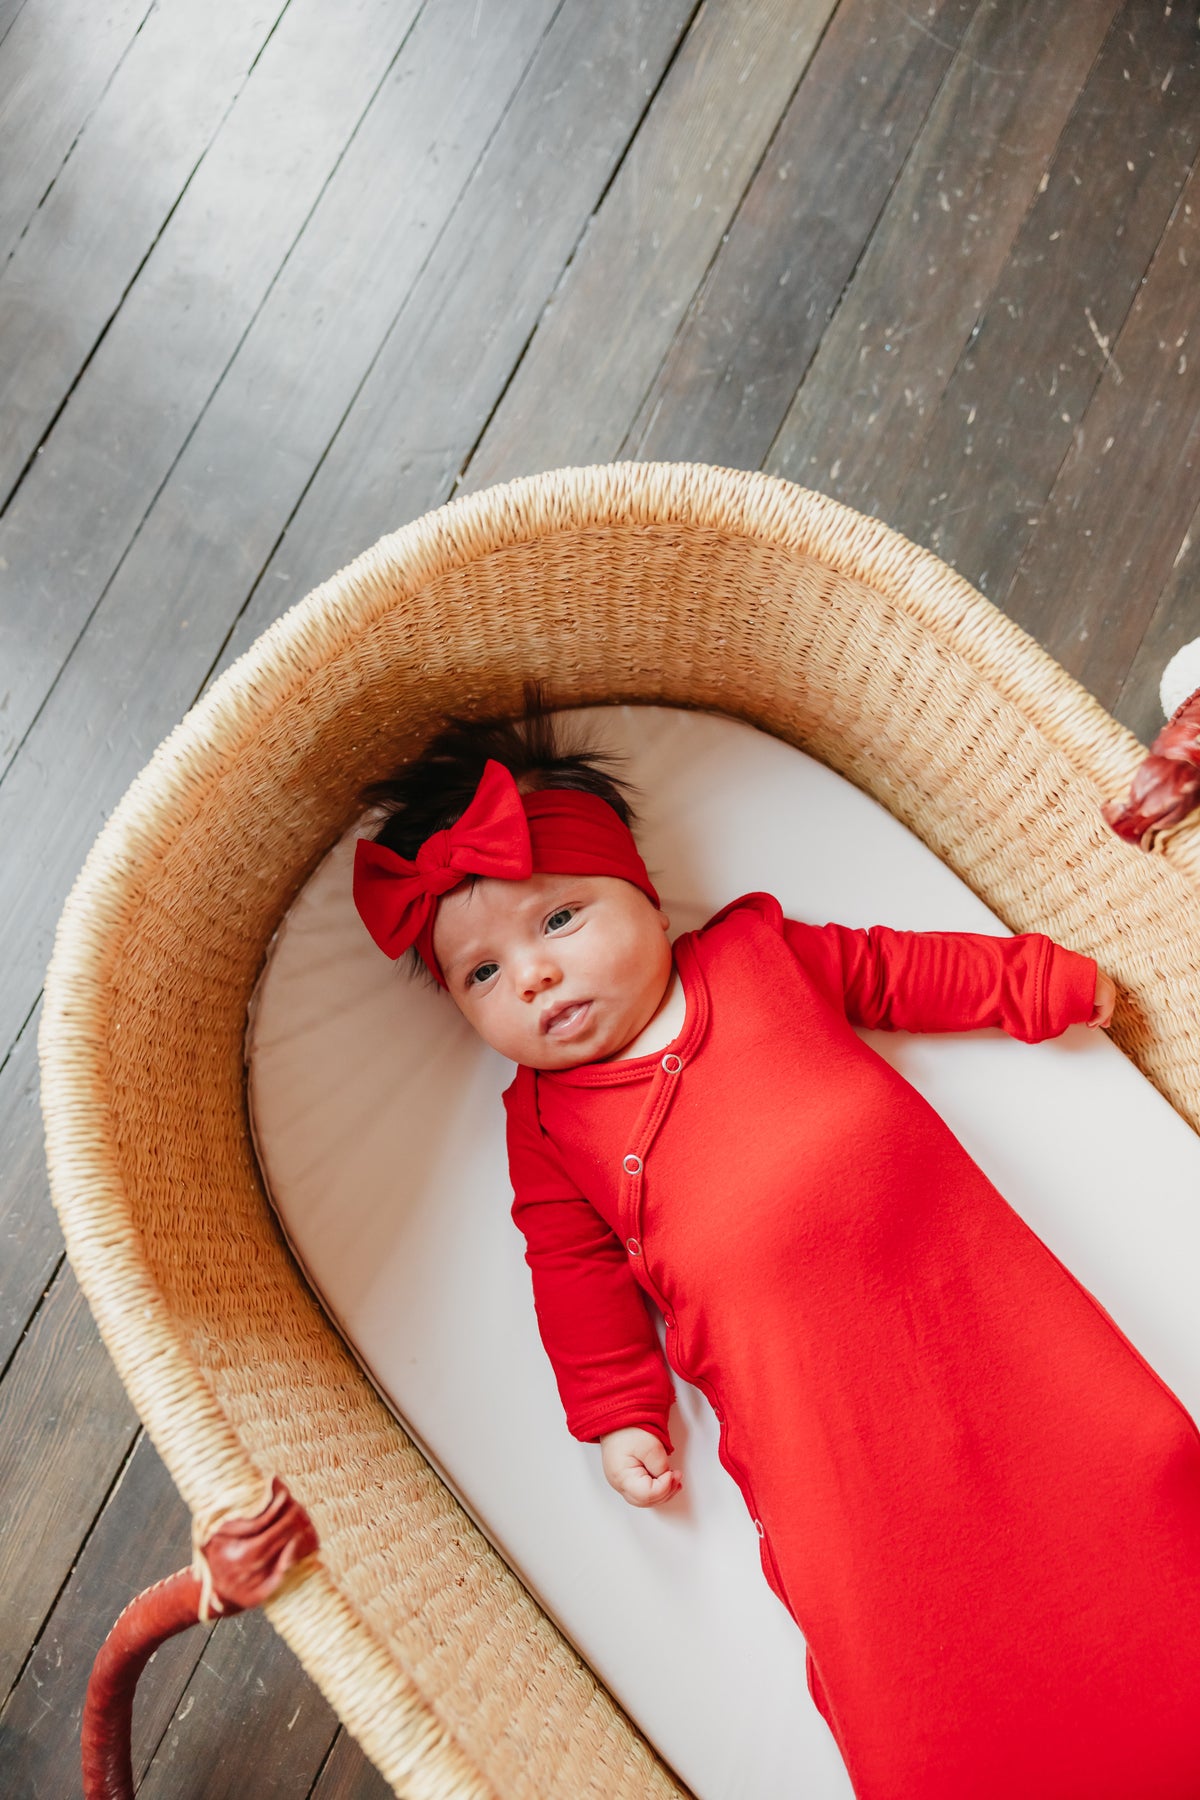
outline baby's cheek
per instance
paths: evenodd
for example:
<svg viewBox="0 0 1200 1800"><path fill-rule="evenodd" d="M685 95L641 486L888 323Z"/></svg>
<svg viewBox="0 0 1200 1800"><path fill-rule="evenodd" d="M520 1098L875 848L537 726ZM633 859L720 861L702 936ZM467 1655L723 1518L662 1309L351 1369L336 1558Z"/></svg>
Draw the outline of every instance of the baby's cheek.
<svg viewBox="0 0 1200 1800"><path fill-rule="evenodd" d="M481 1001L473 1003L469 1000L459 1005L459 1009L470 1028L484 1042L504 1055L512 1055L514 1048L519 1048L513 1041L513 1021L498 1010L489 1011ZM519 1054L515 1059L520 1060Z"/></svg>

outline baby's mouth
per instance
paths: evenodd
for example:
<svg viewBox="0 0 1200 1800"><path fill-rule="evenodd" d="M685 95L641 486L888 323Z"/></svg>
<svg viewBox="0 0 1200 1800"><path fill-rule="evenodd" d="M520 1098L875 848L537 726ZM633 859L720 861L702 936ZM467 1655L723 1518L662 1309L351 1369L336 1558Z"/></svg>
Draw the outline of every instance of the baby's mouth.
<svg viewBox="0 0 1200 1800"><path fill-rule="evenodd" d="M576 1028L581 1026L586 1015L590 1009L591 1001L585 1000L566 1004L551 1012L543 1019L542 1030L549 1035L566 1036L571 1035Z"/></svg>

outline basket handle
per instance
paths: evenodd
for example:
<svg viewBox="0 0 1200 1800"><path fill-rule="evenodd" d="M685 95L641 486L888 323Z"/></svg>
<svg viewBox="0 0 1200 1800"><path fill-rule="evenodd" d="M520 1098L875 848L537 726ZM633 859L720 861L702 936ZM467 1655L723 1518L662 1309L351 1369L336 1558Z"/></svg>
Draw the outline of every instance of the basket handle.
<svg viewBox="0 0 1200 1800"><path fill-rule="evenodd" d="M237 1614L261 1604L277 1591L287 1573L318 1550L318 1540L310 1518L276 1477L266 1506L254 1516L223 1519L197 1548L193 1567L171 1575L138 1595L118 1618L96 1658L89 1681L83 1713L81 1740L84 1800L133 1800L131 1745L132 1708L137 1682L149 1658L166 1639L195 1624Z"/></svg>

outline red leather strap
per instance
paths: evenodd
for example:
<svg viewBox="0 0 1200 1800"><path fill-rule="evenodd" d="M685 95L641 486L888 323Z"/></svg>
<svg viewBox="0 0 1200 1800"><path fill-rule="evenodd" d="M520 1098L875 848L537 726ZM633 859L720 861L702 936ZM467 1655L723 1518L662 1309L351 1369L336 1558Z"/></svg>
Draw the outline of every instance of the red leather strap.
<svg viewBox="0 0 1200 1800"><path fill-rule="evenodd" d="M1154 833L1180 823L1200 802L1200 688L1183 702L1154 740L1149 754L1135 773L1127 802L1106 802L1101 809L1106 822L1121 837L1150 850Z"/></svg>
<svg viewBox="0 0 1200 1800"><path fill-rule="evenodd" d="M126 1800L133 1795L130 1739L134 1693L143 1667L157 1648L171 1636L198 1621L201 1582L192 1570L182 1570L143 1592L122 1612L95 1660L85 1699L81 1738L84 1800Z"/></svg>
<svg viewBox="0 0 1200 1800"><path fill-rule="evenodd" d="M259 1605L274 1593L288 1571L319 1548L311 1520L276 1477L267 1506L255 1516L221 1521L198 1551L199 1570L182 1570L144 1591L121 1614L97 1656L87 1691L81 1728L84 1800L133 1800L130 1740L134 1692L143 1667L157 1648L171 1636L213 1614L232 1615Z"/></svg>

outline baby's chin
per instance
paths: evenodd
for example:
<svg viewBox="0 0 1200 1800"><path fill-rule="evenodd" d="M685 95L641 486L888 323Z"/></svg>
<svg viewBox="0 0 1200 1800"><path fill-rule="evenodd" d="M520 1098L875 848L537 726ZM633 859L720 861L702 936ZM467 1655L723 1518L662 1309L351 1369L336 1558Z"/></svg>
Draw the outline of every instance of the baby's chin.
<svg viewBox="0 0 1200 1800"><path fill-rule="evenodd" d="M620 1056L623 1044L608 1041L612 1035L593 1030L573 1041L557 1043L551 1038L543 1037L521 1045L493 1045L509 1060L543 1072L565 1071Z"/></svg>
<svg viewBox="0 0 1200 1800"><path fill-rule="evenodd" d="M527 1060L527 1066L545 1072L569 1070L604 1059L607 1053L599 1053L574 1046L564 1046L556 1053L552 1054L548 1051L539 1049Z"/></svg>

